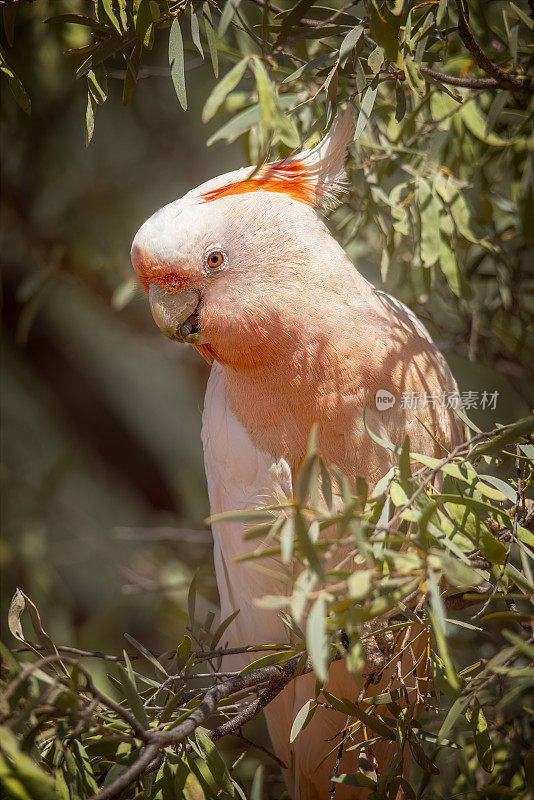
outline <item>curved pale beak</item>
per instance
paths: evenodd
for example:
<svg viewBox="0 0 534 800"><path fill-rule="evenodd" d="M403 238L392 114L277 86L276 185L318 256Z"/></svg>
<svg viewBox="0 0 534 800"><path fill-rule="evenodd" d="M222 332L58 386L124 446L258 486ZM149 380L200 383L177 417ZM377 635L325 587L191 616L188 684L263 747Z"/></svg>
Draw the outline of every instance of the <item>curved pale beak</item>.
<svg viewBox="0 0 534 800"><path fill-rule="evenodd" d="M149 301L151 310L155 323L165 335L174 340L194 344L201 344L206 341L198 328L198 322L196 314L200 303L200 292L193 290L167 292L155 283L151 283L149 287Z"/></svg>

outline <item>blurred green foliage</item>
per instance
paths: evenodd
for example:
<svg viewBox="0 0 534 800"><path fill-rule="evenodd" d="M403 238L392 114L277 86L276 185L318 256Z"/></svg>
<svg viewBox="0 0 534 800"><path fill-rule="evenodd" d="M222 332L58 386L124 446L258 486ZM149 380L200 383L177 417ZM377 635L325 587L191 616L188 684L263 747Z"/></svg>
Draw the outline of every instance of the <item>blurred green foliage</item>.
<svg viewBox="0 0 534 800"><path fill-rule="evenodd" d="M208 367L193 353L164 340L155 329L130 273L128 249L136 229L154 210L217 173L285 154L317 141L340 103L351 102L357 115L357 137L350 149L350 186L344 204L329 215L331 228L365 276L408 303L428 326L451 365L462 391L499 391L496 409L469 408L468 413L485 431L527 415L532 408L534 215L532 132L533 15L528 2L352 2L283 2L281 8L263 0L228 0L224 3L152 0L39 0L2 4L2 267L4 347L2 391L2 597L6 604L18 585L35 601L55 642L119 654L125 630L156 653L175 647L186 631L188 585L200 565L198 606L202 620L218 606L205 518L208 510L199 439L201 406ZM443 774L421 797L447 797L453 779L464 797L498 796L506 785L518 798L534 768L517 743L529 739L524 715L530 701L492 718L490 733L498 737L499 787L493 790L475 769L474 743L458 732L464 755L452 751ZM493 622L486 634L456 626L446 629L449 649L464 668L476 644L485 660L507 646ZM258 760L247 756L238 771L252 800L281 795L275 767L257 772ZM471 33L500 78L481 69L458 32L459 10L468 8ZM488 465L492 475L518 482L512 461ZM89 797L94 788L84 771L76 796ZM32 679L31 696L40 701L41 677ZM34 739L29 735L22 748L35 756ZM96 682L104 681L102 668L91 666ZM516 741L515 751L507 753L506 738ZM8 736L5 753L18 748Z"/></svg>
<svg viewBox="0 0 534 800"><path fill-rule="evenodd" d="M371 492L362 480L355 491L337 471L330 474L311 439L296 498L289 504L260 511L227 512L219 517L250 520L251 561L276 554L285 565L295 557L302 566L291 595L263 597L262 605L282 614L293 632L292 643L250 648L258 657L240 673L225 671L225 633L236 613L215 627L213 613L203 617L196 575L188 592L188 632L177 647L156 655L127 633L130 654L93 654L56 645L44 630L36 606L18 589L9 611L10 632L38 656L36 661L18 660L1 644L4 658L0 775L9 796L22 800L133 797L161 800L215 798L280 798L281 786L264 784L264 769L246 736L266 694L271 698L288 682L305 671L316 671L316 691L295 716L290 739L296 739L319 707L329 706L348 716L342 741L346 752L354 752L354 774L335 773L332 783L368 788L375 799L395 796L400 787L406 797L532 797L534 662L531 613L534 504L524 494L532 484L534 418L530 417L489 434L480 433L441 460L410 452L408 437L402 448L374 437L379 446L394 450L399 461ZM324 686L330 660L342 658L352 675L378 675L409 653L402 680L387 683L379 695L367 679L358 699L333 696ZM397 746L386 774L377 775L363 748L389 739ZM518 478L504 481L487 472L508 451L507 466L516 465ZM324 552L340 543L351 546L350 556L330 569ZM245 759L214 743L234 732ZM23 612L28 611L37 644L31 644L22 627ZM410 752L414 762L408 780L401 769L403 749ZM390 651L377 650L378 635L390 637ZM429 647L414 644L429 631L432 635ZM106 668L106 679L93 667L95 658ZM331 506L334 494L344 499L337 511ZM431 479L441 477L439 492Z"/></svg>

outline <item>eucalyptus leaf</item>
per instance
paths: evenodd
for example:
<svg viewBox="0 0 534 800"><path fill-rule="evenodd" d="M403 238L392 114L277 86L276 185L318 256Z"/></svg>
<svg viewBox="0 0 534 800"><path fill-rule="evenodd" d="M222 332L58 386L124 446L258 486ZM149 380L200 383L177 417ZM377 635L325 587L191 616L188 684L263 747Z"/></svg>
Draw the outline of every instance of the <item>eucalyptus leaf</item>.
<svg viewBox="0 0 534 800"><path fill-rule="evenodd" d="M327 675L328 661L328 643L326 631L326 605L323 597L321 596L314 601L309 612L306 627L306 643L309 655L313 665L316 674L319 681L324 681Z"/></svg>
<svg viewBox="0 0 534 800"><path fill-rule="evenodd" d="M354 141L358 141L365 129L369 121L374 105L377 93L378 83L376 78L374 78L367 88L364 95L355 128Z"/></svg>
<svg viewBox="0 0 534 800"><path fill-rule="evenodd" d="M203 123L209 121L215 114L230 92L234 90L239 83L246 69L249 59L246 57L236 63L216 85L209 96L204 106L202 114Z"/></svg>
<svg viewBox="0 0 534 800"><path fill-rule="evenodd" d="M183 109L187 110L187 100L184 65L184 50L181 30L178 17L174 17L169 36L169 63L171 70L171 75L176 94Z"/></svg>

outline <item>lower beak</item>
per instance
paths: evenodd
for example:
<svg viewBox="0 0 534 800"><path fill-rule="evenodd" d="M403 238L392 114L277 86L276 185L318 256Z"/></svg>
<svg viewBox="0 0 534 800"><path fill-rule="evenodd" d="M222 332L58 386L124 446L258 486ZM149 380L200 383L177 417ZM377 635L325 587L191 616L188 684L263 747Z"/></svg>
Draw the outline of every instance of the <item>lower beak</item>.
<svg viewBox="0 0 534 800"><path fill-rule="evenodd" d="M198 345L206 342L198 327L197 313L200 303L200 293L194 290L167 292L155 283L151 283L149 289L149 301L152 314L156 324L165 335L174 340Z"/></svg>

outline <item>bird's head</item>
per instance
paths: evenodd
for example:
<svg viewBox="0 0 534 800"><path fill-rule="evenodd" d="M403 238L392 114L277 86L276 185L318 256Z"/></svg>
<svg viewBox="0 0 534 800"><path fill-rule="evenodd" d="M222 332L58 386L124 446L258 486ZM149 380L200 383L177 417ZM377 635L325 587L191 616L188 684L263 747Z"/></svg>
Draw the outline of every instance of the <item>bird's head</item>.
<svg viewBox="0 0 534 800"><path fill-rule="evenodd" d="M270 357L281 340L292 336L292 311L303 302L310 284L319 276L324 285L325 275L317 275L321 257L333 241L314 210L314 206L334 201L342 187L346 147L353 134L353 113L349 109L335 119L328 134L318 146L278 162L267 164L255 171L245 168L213 179L159 210L145 222L136 235L132 247L132 263L149 297L150 306L156 324L171 339L192 344L203 352L226 364L255 363Z"/></svg>

